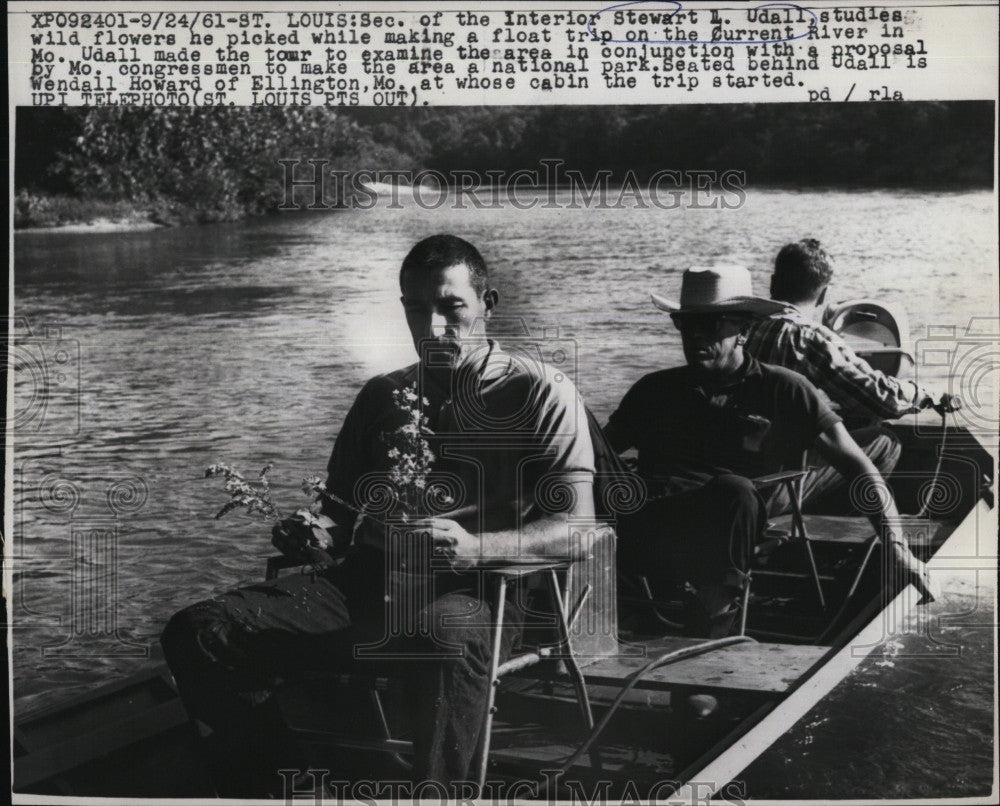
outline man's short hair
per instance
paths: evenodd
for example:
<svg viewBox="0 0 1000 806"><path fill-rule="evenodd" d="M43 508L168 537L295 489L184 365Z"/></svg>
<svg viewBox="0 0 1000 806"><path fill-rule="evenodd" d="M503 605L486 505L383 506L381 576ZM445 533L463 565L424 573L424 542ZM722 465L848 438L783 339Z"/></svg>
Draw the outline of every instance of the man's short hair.
<svg viewBox="0 0 1000 806"><path fill-rule="evenodd" d="M828 255L816 239L808 238L795 243L789 243L780 250L776 258L770 289L772 299L778 300L794 304L815 299L822 288L829 284L833 274Z"/></svg>
<svg viewBox="0 0 1000 806"><path fill-rule="evenodd" d="M402 288L404 275L409 272L430 273L464 263L469 270L470 282L480 296L488 287L488 272L486 264L480 252L471 243L450 234L436 234L420 241L409 252L403 262L399 277L399 281Z"/></svg>

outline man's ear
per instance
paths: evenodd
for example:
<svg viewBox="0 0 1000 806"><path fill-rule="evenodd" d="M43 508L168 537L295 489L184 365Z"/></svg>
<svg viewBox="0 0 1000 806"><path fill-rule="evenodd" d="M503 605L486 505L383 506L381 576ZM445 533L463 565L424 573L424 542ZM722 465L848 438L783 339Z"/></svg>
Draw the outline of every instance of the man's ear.
<svg viewBox="0 0 1000 806"><path fill-rule="evenodd" d="M494 288L489 288L484 292L482 297L486 310L487 318L498 305L499 299L499 292Z"/></svg>
<svg viewBox="0 0 1000 806"><path fill-rule="evenodd" d="M817 307L823 305L825 301L826 296L829 286L824 286L818 295L815 303Z"/></svg>
<svg viewBox="0 0 1000 806"><path fill-rule="evenodd" d="M737 344L743 346L747 341L754 319L750 318L743 318L740 324L740 330L737 336Z"/></svg>

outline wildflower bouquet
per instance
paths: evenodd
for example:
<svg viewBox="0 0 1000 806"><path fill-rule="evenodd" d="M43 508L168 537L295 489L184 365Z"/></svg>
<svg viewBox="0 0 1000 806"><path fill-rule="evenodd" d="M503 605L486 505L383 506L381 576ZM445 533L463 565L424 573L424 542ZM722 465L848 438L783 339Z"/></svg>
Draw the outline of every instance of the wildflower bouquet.
<svg viewBox="0 0 1000 806"><path fill-rule="evenodd" d="M388 480L393 489L399 514L405 520L422 516L426 509L424 503L428 485L428 480L435 458L424 435L428 430L428 421L419 404L429 405L427 398L418 396L415 384L393 391L393 398L396 409L405 415L405 422L395 430L382 435L382 440L388 447L388 457L394 461L388 473Z"/></svg>
<svg viewBox="0 0 1000 806"><path fill-rule="evenodd" d="M314 533L310 545L322 546L330 541L326 530L335 525L332 519L312 509L301 508L297 510L288 518L283 518L280 508L272 501L268 475L274 465L269 463L258 473L258 487L250 484L240 472L230 465L219 463L208 466L205 472L205 478L221 476L225 479L224 489L230 494L230 500L214 515L217 520L235 509L243 508L251 515L258 515L267 521L273 521L284 534L288 534L285 522L299 523Z"/></svg>
<svg viewBox="0 0 1000 806"><path fill-rule="evenodd" d="M394 513L404 521L415 520L427 514L426 502L429 496L437 503L451 504L451 495L428 489L429 477L435 456L423 435L428 432L428 422L419 405L429 405L428 399L419 396L414 384L392 392L395 408L405 415L403 424L391 432L383 433L382 440L388 447L387 455L392 461L387 480L391 488ZM214 516L218 519L234 510L242 508L252 515L258 515L276 524L283 537L294 538L293 532L312 534L308 539L308 548L324 548L330 545L330 534L327 530L335 525L334 521L320 512L321 501L326 499L360 515L355 524L356 531L366 519L384 527L384 521L329 491L321 478L315 475L302 481L302 491L314 496L313 507L299 509L286 519L272 500L268 475L272 468L270 463L259 472L257 486L252 484L237 470L230 465L218 463L206 468L205 478L223 476L230 499ZM295 526L305 527L301 529L288 529Z"/></svg>

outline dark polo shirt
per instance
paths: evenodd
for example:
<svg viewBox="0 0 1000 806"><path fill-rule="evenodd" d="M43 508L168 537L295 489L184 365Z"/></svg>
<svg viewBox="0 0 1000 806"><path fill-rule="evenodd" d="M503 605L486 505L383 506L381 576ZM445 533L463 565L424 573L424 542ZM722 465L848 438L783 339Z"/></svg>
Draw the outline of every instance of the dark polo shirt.
<svg viewBox="0 0 1000 806"><path fill-rule="evenodd" d="M645 375L629 390L610 419L604 432L618 453L637 447L639 472L657 492L676 492L697 488L717 475L732 474L750 477L801 466L803 451L811 447L819 435L840 421L809 381L791 370L760 363L749 355L732 386L708 394L694 383L687 365Z"/></svg>
<svg viewBox="0 0 1000 806"><path fill-rule="evenodd" d="M327 489L384 519L393 514L380 506L389 472L394 465L385 436L406 423L406 414L395 405L392 392L416 384L420 395L428 400L421 407L428 421L422 433L435 457L429 481L439 483L453 500L447 504L430 500L430 514L465 509L465 514L455 518L472 533L512 529L544 515L568 509L566 483L594 479L594 458L586 412L574 385L566 375L542 363L530 349L506 352L491 340L488 353L470 362L450 383L441 384L417 364L368 380L356 399L337 438L328 466ZM323 508L341 524L353 521L353 514L329 505ZM376 546L385 538L369 529L357 542Z"/></svg>

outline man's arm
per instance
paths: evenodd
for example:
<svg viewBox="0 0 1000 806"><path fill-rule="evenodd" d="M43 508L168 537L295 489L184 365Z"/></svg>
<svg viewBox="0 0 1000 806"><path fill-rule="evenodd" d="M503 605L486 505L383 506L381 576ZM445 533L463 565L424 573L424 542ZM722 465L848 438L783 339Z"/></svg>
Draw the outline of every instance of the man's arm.
<svg viewBox="0 0 1000 806"><path fill-rule="evenodd" d="M526 499L518 501L515 509L523 512L533 509L540 511L537 517L509 528L472 535L454 520L435 518L422 522L422 526L431 536L435 546L442 554L452 557L456 567L500 560L513 564L560 558L582 559L591 552L590 538L597 535L594 499L594 453L586 410L573 384L564 378L560 383L542 382L533 390L538 396L538 416L533 430L540 454L549 458L545 470L533 475L536 485L544 484L546 490L519 485L519 495ZM580 533L580 538L574 540L573 533Z"/></svg>
<svg viewBox="0 0 1000 806"><path fill-rule="evenodd" d="M819 435L815 446L823 456L849 482L852 501L858 501L858 509L871 513L870 518L879 538L888 543L885 549L907 582L912 583L922 595L921 603L935 600L938 594L930 579L926 567L911 553L901 527L899 514L889 487L877 469L846 430L842 423L838 422Z"/></svg>
<svg viewBox="0 0 1000 806"><path fill-rule="evenodd" d="M816 327L802 332L804 339L804 358L802 370L807 369L806 376L847 412L855 412L861 409L867 415L877 419L893 419L931 407L935 402L933 395L913 382L887 375L875 369L855 352L840 336L824 327Z"/></svg>
<svg viewBox="0 0 1000 806"><path fill-rule="evenodd" d="M567 511L547 515L526 523L519 528L484 533L476 535L470 533L456 521L444 518L429 518L415 523L414 528L428 533L437 551L453 559L453 564L459 567L469 567L485 562L500 560L515 565L519 562L566 558L579 559L586 557L590 550L590 536L598 534L594 508L592 473L581 472L569 475L562 482L572 494L566 497L571 502ZM571 536L571 520L574 527L572 531L581 533L581 539L575 541Z"/></svg>

